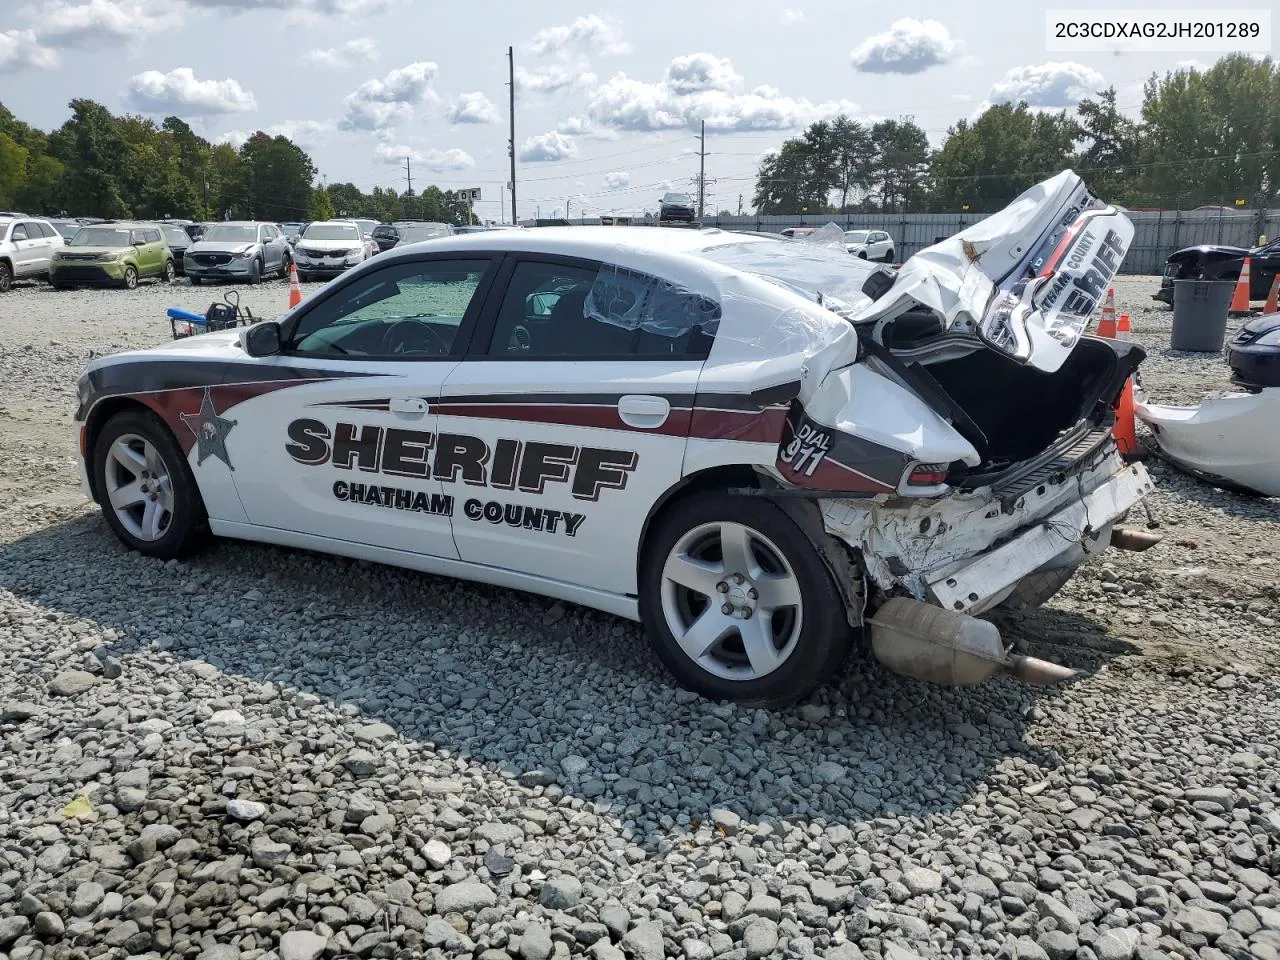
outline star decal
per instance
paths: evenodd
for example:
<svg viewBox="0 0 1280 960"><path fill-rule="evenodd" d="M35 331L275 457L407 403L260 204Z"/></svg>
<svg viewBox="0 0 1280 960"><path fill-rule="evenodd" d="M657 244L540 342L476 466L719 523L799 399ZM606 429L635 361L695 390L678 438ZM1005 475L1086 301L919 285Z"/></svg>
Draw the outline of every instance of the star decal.
<svg viewBox="0 0 1280 960"><path fill-rule="evenodd" d="M235 468L230 462L226 447L226 438L231 429L237 425L238 421L227 419L218 415L212 400L210 388L206 387L200 409L194 413L180 413L180 419L191 430L197 441L197 466L202 465L207 458L214 457L222 460L231 471Z"/></svg>

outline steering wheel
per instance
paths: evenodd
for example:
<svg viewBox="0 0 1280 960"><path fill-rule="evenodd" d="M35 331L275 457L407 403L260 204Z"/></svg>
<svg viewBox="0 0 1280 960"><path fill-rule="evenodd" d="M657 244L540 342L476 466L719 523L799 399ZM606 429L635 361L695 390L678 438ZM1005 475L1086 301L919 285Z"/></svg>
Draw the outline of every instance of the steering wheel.
<svg viewBox="0 0 1280 960"><path fill-rule="evenodd" d="M398 355L414 353L424 353L443 356L449 354L450 346L436 330L423 320L416 318L407 318L395 322L386 331L383 342L384 352L389 355Z"/></svg>

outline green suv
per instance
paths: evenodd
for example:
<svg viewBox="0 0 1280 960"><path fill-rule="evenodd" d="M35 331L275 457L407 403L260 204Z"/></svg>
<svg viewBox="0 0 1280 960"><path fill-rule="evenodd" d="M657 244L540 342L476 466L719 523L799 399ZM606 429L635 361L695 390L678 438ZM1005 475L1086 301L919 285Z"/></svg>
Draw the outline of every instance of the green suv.
<svg viewBox="0 0 1280 960"><path fill-rule="evenodd" d="M149 223L109 222L82 227L66 245L54 253L49 268L49 281L56 290L80 284L115 285L133 290L141 278L154 277L170 282L175 274L173 256L158 225Z"/></svg>

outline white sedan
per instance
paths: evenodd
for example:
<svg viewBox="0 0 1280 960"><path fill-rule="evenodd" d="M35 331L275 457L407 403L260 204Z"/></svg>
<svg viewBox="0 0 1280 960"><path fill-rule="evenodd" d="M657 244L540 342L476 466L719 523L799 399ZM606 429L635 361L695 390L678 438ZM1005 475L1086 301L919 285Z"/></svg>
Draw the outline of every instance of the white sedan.
<svg viewBox="0 0 1280 960"><path fill-rule="evenodd" d="M161 559L182 555L206 533L323 551L530 591L641 620L658 655L682 684L707 695L761 702L791 702L836 674L858 628L870 622L878 656L899 670L936 679L960 661L1035 675L1002 643L976 657L943 642L935 659L901 655L918 642L938 645L941 628L974 635L972 615L1002 604L1038 604L1110 541L1111 526L1150 489L1142 468L1121 463L1110 436L1107 408L1144 354L1137 345L1079 336L1133 234L1126 218L1089 197L1075 175L1062 173L981 226L984 257L972 262L964 232L893 274L829 248L730 232L584 227L474 233L399 247L353 269L277 320L94 359L78 382L81 479L115 533L128 547ZM926 304L945 290L946 315ZM944 678L971 683L973 671Z"/></svg>

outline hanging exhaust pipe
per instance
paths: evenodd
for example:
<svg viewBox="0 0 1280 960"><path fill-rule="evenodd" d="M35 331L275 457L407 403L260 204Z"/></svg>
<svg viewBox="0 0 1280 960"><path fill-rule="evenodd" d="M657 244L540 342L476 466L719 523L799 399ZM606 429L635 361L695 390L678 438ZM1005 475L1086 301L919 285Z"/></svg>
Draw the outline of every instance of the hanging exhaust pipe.
<svg viewBox="0 0 1280 960"><path fill-rule="evenodd" d="M1163 535L1134 528L1117 526L1113 528L1110 541L1111 545L1119 549L1136 552L1141 552L1152 548L1163 540Z"/></svg>
<svg viewBox="0 0 1280 960"><path fill-rule="evenodd" d="M1047 685L1069 679L1077 674L1074 669L1035 658L1012 653L1004 644L996 626L990 622L908 598L893 598L882 605L870 622L873 651L880 662L893 671L917 679L945 685L965 686L978 684L1003 671L1035 685Z"/></svg>

